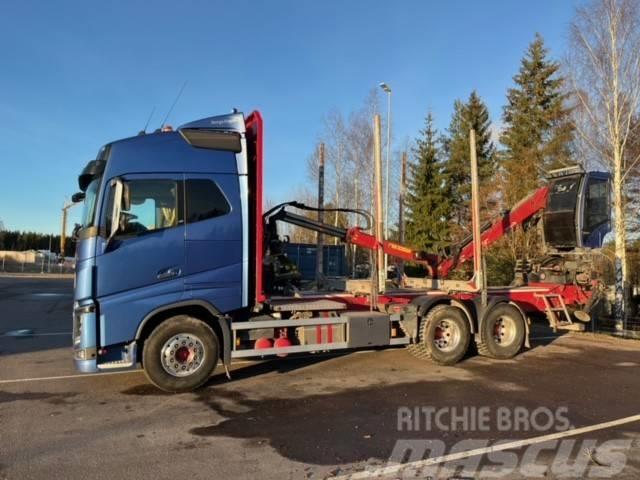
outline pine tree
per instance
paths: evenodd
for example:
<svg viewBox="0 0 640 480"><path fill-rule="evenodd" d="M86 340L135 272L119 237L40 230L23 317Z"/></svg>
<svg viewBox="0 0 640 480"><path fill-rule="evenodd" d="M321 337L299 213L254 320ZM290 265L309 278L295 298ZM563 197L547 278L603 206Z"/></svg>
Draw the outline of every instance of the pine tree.
<svg viewBox="0 0 640 480"><path fill-rule="evenodd" d="M458 232L454 232L458 238L469 233L470 217L470 202L471 192L469 134L471 129L475 129L479 178L481 187L494 177L497 163L495 146L491 138L491 123L487 107L474 90L466 103L456 99L454 106L454 110L448 132L448 136L444 141L446 157L445 173L450 195L451 201L454 206L450 220L460 227Z"/></svg>
<svg viewBox="0 0 640 480"><path fill-rule="evenodd" d="M425 126L416 142L416 146L413 150L413 161L409 163L408 189L406 201L407 207L407 220L406 233L408 242L415 247L428 251L437 251L444 247L448 242L449 233L448 220L451 208L450 197L447 193L443 173L437 136L437 132L433 126L433 115L429 112L425 119Z"/></svg>
<svg viewBox="0 0 640 480"><path fill-rule="evenodd" d="M569 118L570 113L566 105L566 96L563 92L564 78L558 74L560 64L548 59L548 52L540 35L536 34L534 41L530 44L522 60L518 74L514 77L515 87L508 90L507 103L503 112L504 129L500 139L504 147L501 163L505 173L506 189L506 202L510 206L538 186L542 171L568 164L571 157L570 143L573 131Z"/></svg>

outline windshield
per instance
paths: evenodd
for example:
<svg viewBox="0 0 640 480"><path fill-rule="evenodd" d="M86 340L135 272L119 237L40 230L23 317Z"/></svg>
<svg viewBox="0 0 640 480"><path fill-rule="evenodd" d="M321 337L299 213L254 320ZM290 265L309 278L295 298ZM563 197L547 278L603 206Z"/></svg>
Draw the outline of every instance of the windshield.
<svg viewBox="0 0 640 480"><path fill-rule="evenodd" d="M576 206L579 191L579 187L581 176L577 175L558 179L553 182L550 187L549 202L547 209L548 212L574 211Z"/></svg>
<svg viewBox="0 0 640 480"><path fill-rule="evenodd" d="M86 190L85 195L83 211L82 215L81 228L87 228L93 225L96 207L97 195L100 182L100 176L91 181Z"/></svg>

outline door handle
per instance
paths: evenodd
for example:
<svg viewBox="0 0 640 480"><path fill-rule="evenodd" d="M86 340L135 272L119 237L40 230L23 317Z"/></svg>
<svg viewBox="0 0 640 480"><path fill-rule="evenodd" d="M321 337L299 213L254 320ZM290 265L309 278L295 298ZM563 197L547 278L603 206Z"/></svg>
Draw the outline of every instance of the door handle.
<svg viewBox="0 0 640 480"><path fill-rule="evenodd" d="M171 267L159 271L157 275L157 279L160 280L179 276L181 273L181 269L178 267Z"/></svg>

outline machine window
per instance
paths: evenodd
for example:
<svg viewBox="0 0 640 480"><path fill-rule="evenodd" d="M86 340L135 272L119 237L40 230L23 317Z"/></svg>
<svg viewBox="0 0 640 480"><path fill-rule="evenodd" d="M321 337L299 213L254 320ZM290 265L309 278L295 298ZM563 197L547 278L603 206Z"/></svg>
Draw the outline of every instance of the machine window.
<svg viewBox="0 0 640 480"><path fill-rule="evenodd" d="M608 221L609 217L608 206L608 198L609 194L608 189L608 182L601 180L590 181L587 191L585 208L586 214L586 223L585 228L586 232L590 232L600 225Z"/></svg>
<svg viewBox="0 0 640 480"><path fill-rule="evenodd" d="M552 212L563 211L571 211L575 210L577 200L580 181L580 176L573 176L567 178L559 179L552 183L550 190L548 210Z"/></svg>
<svg viewBox="0 0 640 480"><path fill-rule="evenodd" d="M178 185L176 181L170 180L132 180L127 183L129 194L130 204L128 210L122 209L120 235L134 235L176 226L179 222L178 207Z"/></svg>
<svg viewBox="0 0 640 480"><path fill-rule="evenodd" d="M214 181L205 179L188 179L186 182L186 215L187 223L193 223L225 215L232 210L226 198L218 186Z"/></svg>

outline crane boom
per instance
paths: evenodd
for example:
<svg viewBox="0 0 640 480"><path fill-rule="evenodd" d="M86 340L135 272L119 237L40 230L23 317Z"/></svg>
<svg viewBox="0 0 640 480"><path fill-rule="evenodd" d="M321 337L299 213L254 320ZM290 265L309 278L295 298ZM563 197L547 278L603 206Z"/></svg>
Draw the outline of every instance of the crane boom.
<svg viewBox="0 0 640 480"><path fill-rule="evenodd" d="M427 253L412 249L404 245L386 240L380 242L372 235L365 232L358 227L353 227L348 229L322 223L303 216L292 213L283 208L271 217L275 220L296 225L303 228L336 237L347 243L371 250L381 248L384 253L403 260L421 263L429 268L433 277L446 278L453 269L473 258L474 243L471 237L463 241L451 257L442 258L435 254ZM481 235L482 246L486 248L494 243L516 227L525 223L543 210L547 204L549 188L545 186L539 188L516 204L513 208L505 212L484 229Z"/></svg>
<svg viewBox="0 0 640 480"><path fill-rule="evenodd" d="M609 231L610 223L608 203L608 175L600 172L560 171L552 177L547 185L538 188L482 228L480 237L483 248L487 248L519 226L524 226L533 219L542 217L545 221L545 240L549 246L563 250L586 246L591 248L601 246L604 235ZM428 268L431 278L446 278L452 270L473 258L475 245L471 235L456 245L448 256L442 257L432 253L423 252L389 240L381 240L357 227L345 228L324 224L284 210L285 205L308 209L310 208L294 202L276 207L269 212L270 220L288 222L304 228L336 237L345 242L371 250L379 249L388 255L404 260L421 264Z"/></svg>
<svg viewBox="0 0 640 480"><path fill-rule="evenodd" d="M290 212L285 209L286 204L275 208L275 213L269 213L269 222L278 221L291 224L312 231L335 237L344 242L360 247L371 250L375 250L379 248L386 254L403 260L426 264L434 273L436 268L437 270L439 259L437 255L417 251L398 243L386 240L378 241L375 236L365 232L360 227L345 228L324 223L307 217ZM296 204L297 208L305 207L304 205Z"/></svg>
<svg viewBox="0 0 640 480"><path fill-rule="evenodd" d="M404 260L423 264L429 269L432 277L437 278L446 278L453 269L473 258L474 243L471 237L463 241L452 256L444 258L434 254L418 251L401 244L386 240L378 241L375 236L365 232L360 227L344 228L327 224L287 211L283 205L277 212L270 216L272 221L279 221L292 224L313 231L338 238L347 243L371 250L381 249L386 254ZM518 225L522 225L544 209L547 203L549 188L545 186L538 189L520 201L511 209L505 212L497 219L483 230L481 237L483 247L488 247L501 238Z"/></svg>
<svg viewBox="0 0 640 480"><path fill-rule="evenodd" d="M516 227L525 223L531 219L545 208L547 204L549 189L546 185L536 190L528 196L524 198L513 207L505 212L484 229L481 235L481 243L484 248L488 247L497 241ZM437 271L438 277L443 278L447 277L451 270L473 258L474 243L471 237L470 237L458 245L457 251L454 255L445 259L438 264Z"/></svg>

